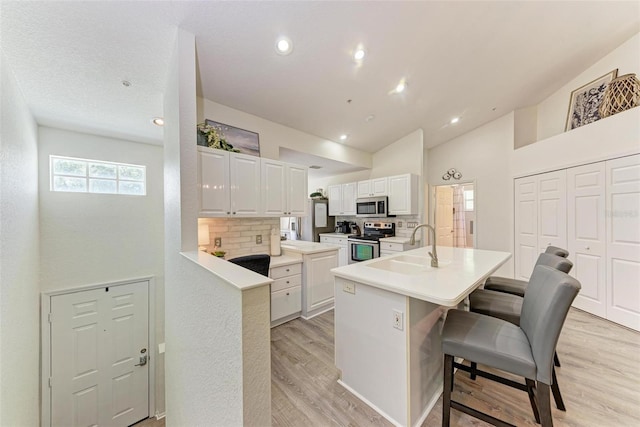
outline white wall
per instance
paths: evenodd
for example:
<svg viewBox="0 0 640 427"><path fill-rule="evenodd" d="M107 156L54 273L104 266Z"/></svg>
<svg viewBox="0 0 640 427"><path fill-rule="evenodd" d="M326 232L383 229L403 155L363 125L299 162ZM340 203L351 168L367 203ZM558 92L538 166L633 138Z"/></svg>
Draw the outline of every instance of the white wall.
<svg viewBox="0 0 640 427"><path fill-rule="evenodd" d="M0 426L35 426L39 424L39 302L38 265L39 247L37 141L37 126L26 104L8 64L0 51L0 202Z"/></svg>
<svg viewBox="0 0 640 427"><path fill-rule="evenodd" d="M513 240L513 185L511 167L511 158L513 150L514 130L514 114L510 113L498 119L448 142L429 149L428 156L428 181L431 186L451 184L451 181L443 181L442 176L449 168L454 168L464 174L460 182L475 182L476 230L477 248L512 252ZM500 269L498 274L512 275L512 260ZM429 219L433 218L433 205L430 209ZM430 191L431 197L434 191Z"/></svg>
<svg viewBox="0 0 640 427"><path fill-rule="evenodd" d="M226 426L265 425L270 422L271 414L270 405L269 294L267 285L249 290L251 295L241 292L217 275L182 256L180 251L197 251L197 185L195 36L178 29L165 92L164 107L165 128L164 139L165 169L165 276L166 361L165 365L167 426L189 426L217 424Z"/></svg>
<svg viewBox="0 0 640 427"><path fill-rule="evenodd" d="M327 177L313 179L309 177L309 189L314 190L317 188L322 188L326 191L328 185L342 183L354 182L373 178L396 175L407 173L412 173L423 176L423 133L422 129L418 129L408 135L390 144L372 155L372 160L371 169L355 172Z"/></svg>
<svg viewBox="0 0 640 427"><path fill-rule="evenodd" d="M41 290L48 291L98 283L105 283L143 276L154 276L156 293L156 343L164 343L163 170L163 147L47 127L39 127L39 167L40 231L41 251L40 264ZM147 195L143 197L99 194L53 192L49 190L49 155L55 155L145 165L147 177ZM156 399L157 411L164 412L164 355L152 349L156 362Z"/></svg>
<svg viewBox="0 0 640 427"><path fill-rule="evenodd" d="M633 73L640 77L640 33L638 33L573 79L538 105L537 111L538 117L538 124L537 135L538 139L545 139L564 132L571 92L589 82L617 68L619 76L626 74Z"/></svg>
<svg viewBox="0 0 640 427"><path fill-rule="evenodd" d="M267 158L278 160L280 147L286 148L323 157L366 168L372 168L371 154L309 134L223 105L204 98L198 98L198 124L206 119L214 120L223 123L259 133L260 151L260 156Z"/></svg>

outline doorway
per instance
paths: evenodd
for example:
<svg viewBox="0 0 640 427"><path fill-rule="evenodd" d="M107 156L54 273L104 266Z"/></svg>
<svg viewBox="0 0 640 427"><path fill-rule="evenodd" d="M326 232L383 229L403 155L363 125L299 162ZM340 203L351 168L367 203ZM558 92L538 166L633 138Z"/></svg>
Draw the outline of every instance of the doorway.
<svg viewBox="0 0 640 427"><path fill-rule="evenodd" d="M476 248L476 231L477 227L476 214L475 185L472 181L467 183L440 185L434 187L434 221L438 245L443 246L469 248Z"/></svg>

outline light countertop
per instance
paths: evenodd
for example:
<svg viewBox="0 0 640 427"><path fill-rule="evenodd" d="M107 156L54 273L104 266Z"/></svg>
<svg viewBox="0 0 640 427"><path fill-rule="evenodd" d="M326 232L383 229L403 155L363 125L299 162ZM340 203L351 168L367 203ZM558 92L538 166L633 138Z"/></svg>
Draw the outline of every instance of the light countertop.
<svg viewBox="0 0 640 427"><path fill-rule="evenodd" d="M310 254L338 250L342 247L336 245L325 243L312 242L296 240L281 241L281 247L283 251L288 251L303 254Z"/></svg>
<svg viewBox="0 0 640 427"><path fill-rule="evenodd" d="M279 256L271 256L270 263L269 267L272 268L277 267L294 264L302 262L302 258L299 256L284 255Z"/></svg>
<svg viewBox="0 0 640 427"><path fill-rule="evenodd" d="M202 251L192 251L190 252L182 252L181 255L193 262L199 265L230 284L240 290L245 290L272 283L273 280L260 274L217 257Z"/></svg>
<svg viewBox="0 0 640 427"><path fill-rule="evenodd" d="M440 264L440 268L429 268L430 262L427 248L419 248L384 257L332 269L332 273L336 276L382 289L444 306L452 307L458 304L474 289L501 266L511 258L511 254L506 252L437 246L437 251ZM409 273L402 273L403 268L408 268ZM372 267L379 263L382 268Z"/></svg>

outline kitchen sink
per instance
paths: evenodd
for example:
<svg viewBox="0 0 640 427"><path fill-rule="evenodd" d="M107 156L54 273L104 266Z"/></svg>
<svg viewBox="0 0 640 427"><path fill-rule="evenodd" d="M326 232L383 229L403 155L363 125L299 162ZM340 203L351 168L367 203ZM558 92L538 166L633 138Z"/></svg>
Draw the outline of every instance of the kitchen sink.
<svg viewBox="0 0 640 427"><path fill-rule="evenodd" d="M368 264L367 267L408 275L413 275L427 272L437 269L430 266L431 260L428 256L424 257L409 255L401 255L393 258L387 258ZM439 268L445 267L451 263L450 261L439 260Z"/></svg>

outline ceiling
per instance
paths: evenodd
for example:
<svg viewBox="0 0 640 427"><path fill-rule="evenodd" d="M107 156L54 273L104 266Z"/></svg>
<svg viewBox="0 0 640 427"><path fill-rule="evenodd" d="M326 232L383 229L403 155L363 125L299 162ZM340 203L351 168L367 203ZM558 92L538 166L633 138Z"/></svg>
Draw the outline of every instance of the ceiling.
<svg viewBox="0 0 640 427"><path fill-rule="evenodd" d="M153 116L162 116L162 97L177 26L196 34L200 97L339 143L339 134L349 134L346 145L372 153L421 127L427 147L448 141L513 110L538 103L640 30L640 2L587 1L583 2L457 2L453 1L383 2L290 2L100 1L70 2L1 1L1 48L38 123L162 145L162 130L151 123ZM293 53L287 56L277 55L274 48L277 35L287 35L294 43ZM351 54L360 43L368 53L361 65L354 62ZM407 80L408 88L402 95L389 93L403 77ZM448 123L456 115L462 118L455 126ZM132 84L125 88L123 79Z"/></svg>

